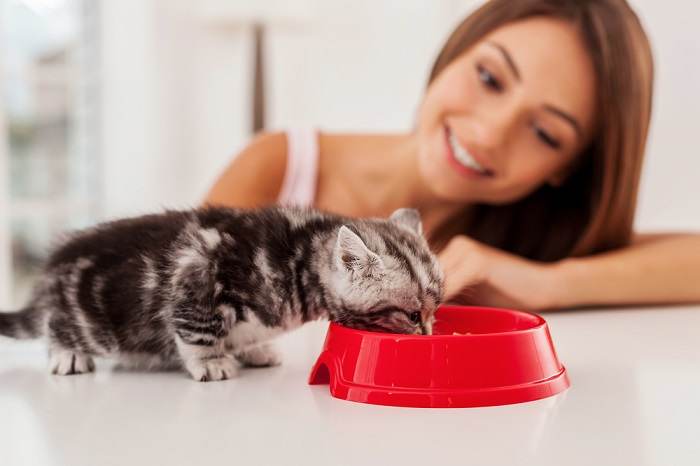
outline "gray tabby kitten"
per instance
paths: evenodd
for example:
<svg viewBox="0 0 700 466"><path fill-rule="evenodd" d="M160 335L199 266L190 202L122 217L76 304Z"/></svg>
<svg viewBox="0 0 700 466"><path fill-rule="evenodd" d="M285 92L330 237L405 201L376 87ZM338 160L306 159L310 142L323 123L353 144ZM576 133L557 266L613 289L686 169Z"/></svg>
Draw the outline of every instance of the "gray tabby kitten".
<svg viewBox="0 0 700 466"><path fill-rule="evenodd" d="M237 373L236 359L245 365L266 366L279 364L279 357L266 341L275 335L323 317L353 328L401 333L430 334L435 309L443 298L442 271L423 237L419 215L414 209L399 209L388 219L350 219L306 209L275 207L253 210L211 207L185 211L173 211L110 222L73 234L52 253L27 308L15 313L0 313L0 334L17 338L48 336L51 373L63 375L83 373L94 370L93 356L111 356L132 367L184 367L196 381L224 380Z"/></svg>

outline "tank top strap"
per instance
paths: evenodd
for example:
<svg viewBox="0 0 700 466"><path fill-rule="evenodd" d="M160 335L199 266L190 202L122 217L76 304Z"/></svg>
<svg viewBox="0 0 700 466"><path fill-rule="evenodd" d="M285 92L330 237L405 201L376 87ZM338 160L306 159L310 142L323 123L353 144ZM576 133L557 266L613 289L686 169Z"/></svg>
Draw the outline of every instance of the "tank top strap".
<svg viewBox="0 0 700 466"><path fill-rule="evenodd" d="M286 130L287 142L287 163L282 186L278 199L278 203L284 205L292 205L305 207L313 205L315 199L318 171L319 148L318 139L318 131L314 128L296 129Z"/></svg>

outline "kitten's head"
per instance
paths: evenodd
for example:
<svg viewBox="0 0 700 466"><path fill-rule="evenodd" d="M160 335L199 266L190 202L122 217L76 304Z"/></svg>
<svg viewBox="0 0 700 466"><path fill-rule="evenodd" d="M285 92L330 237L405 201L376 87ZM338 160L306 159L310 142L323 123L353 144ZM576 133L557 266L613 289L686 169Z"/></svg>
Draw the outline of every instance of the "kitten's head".
<svg viewBox="0 0 700 466"><path fill-rule="evenodd" d="M359 329L408 334L431 334L435 311L443 296L443 275L436 258L431 252L423 236L419 213L414 209L399 209L392 214L388 220L373 219L357 221L339 228L333 254L334 266L331 282L333 290L340 305L331 315L331 319L346 326Z"/></svg>

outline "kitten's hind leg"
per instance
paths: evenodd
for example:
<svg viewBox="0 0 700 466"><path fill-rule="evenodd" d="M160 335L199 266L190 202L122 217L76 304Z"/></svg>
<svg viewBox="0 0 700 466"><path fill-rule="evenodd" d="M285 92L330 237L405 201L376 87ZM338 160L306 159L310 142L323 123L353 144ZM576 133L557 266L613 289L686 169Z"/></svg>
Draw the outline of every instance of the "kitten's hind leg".
<svg viewBox="0 0 700 466"><path fill-rule="evenodd" d="M80 374L94 371L95 367L93 360L90 356L82 352L72 349L68 349L56 344L52 344L50 350L49 368L52 374L61 375L69 375Z"/></svg>
<svg viewBox="0 0 700 466"><path fill-rule="evenodd" d="M237 376L238 366L232 354L226 350L225 339L228 333L231 317L223 314L229 310L225 308L208 314L204 312L198 314L192 313L188 314L183 312L175 320L175 341L182 364L190 374L194 380L206 382L211 381L225 380Z"/></svg>
<svg viewBox="0 0 700 466"><path fill-rule="evenodd" d="M171 319L173 326L175 340L182 363L195 381L215 381L229 379L237 374L238 366L233 356L226 351L225 341L236 319L235 311L229 304L217 304L216 266L198 250L184 247L178 254L172 282L175 299L173 303Z"/></svg>
<svg viewBox="0 0 700 466"><path fill-rule="evenodd" d="M250 367L263 367L276 366L281 364L281 356L272 344L268 343L264 343L248 347L235 353L235 357L243 364Z"/></svg>
<svg viewBox="0 0 700 466"><path fill-rule="evenodd" d="M188 343L178 337L177 345L184 366L194 380L203 382L224 380L232 378L236 376L238 372L238 367L236 362L232 355L223 353L220 349L221 345L204 346L206 345Z"/></svg>

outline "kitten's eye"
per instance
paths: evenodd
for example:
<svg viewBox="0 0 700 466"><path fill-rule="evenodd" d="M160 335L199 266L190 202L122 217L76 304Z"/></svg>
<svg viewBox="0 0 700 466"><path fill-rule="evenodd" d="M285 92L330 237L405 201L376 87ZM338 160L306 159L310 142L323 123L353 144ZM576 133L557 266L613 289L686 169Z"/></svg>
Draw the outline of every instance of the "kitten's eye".
<svg viewBox="0 0 700 466"><path fill-rule="evenodd" d="M412 322L417 324L421 322L421 313L417 311L410 313L409 317Z"/></svg>

